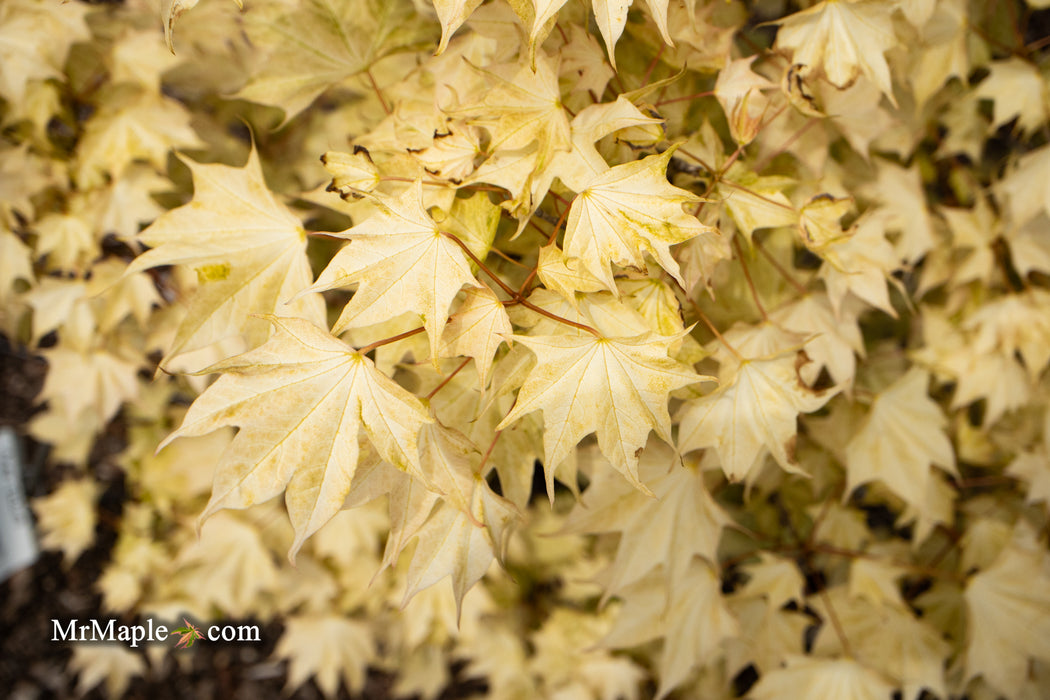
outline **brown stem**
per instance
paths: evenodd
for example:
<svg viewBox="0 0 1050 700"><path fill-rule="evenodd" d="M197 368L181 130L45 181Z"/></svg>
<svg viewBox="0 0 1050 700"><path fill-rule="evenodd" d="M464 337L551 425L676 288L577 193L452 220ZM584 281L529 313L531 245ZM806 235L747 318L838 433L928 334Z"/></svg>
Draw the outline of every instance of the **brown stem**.
<svg viewBox="0 0 1050 700"><path fill-rule="evenodd" d="M798 292L804 295L808 294L808 290L792 275L775 258L764 246L758 239L753 239L753 246L757 249L788 283L792 285Z"/></svg>
<svg viewBox="0 0 1050 700"><path fill-rule="evenodd" d="M556 239L560 228L564 222L570 207L568 206L563 209L556 222L552 231L549 235L546 245L551 245ZM538 273L538 265L532 268L525 280L519 288L518 291L519 296L524 295L532 281Z"/></svg>
<svg viewBox="0 0 1050 700"><path fill-rule="evenodd" d="M658 50L650 62L643 77L641 85L643 87L649 84L653 72L658 64L664 50L666 44L661 44L658 49Z"/></svg>
<svg viewBox="0 0 1050 700"><path fill-rule="evenodd" d="M854 655L851 646L831 601L830 596L825 588L819 592L827 610L829 619L834 629L846 656L852 658Z"/></svg>
<svg viewBox="0 0 1050 700"><path fill-rule="evenodd" d="M708 317L704 314L695 301L690 298L688 299L698 317L731 354L735 356L740 362L744 362L745 358L732 346L718 330Z"/></svg>
<svg viewBox="0 0 1050 700"><path fill-rule="evenodd" d="M426 396L424 400L428 401L431 399L455 377L469 363L472 358L466 357L461 364L446 377L430 392Z"/></svg>
<svg viewBox="0 0 1050 700"><path fill-rule="evenodd" d="M391 115L393 113L385 99L383 94L370 70L366 70L366 75L373 89L379 100L383 110L387 115Z"/></svg>
<svg viewBox="0 0 1050 700"><path fill-rule="evenodd" d="M749 268L744 259L743 251L738 239L734 237L732 243L741 265L747 285L753 298L753 300L763 320L767 322L769 321L768 315L760 299L753 281Z"/></svg>
<svg viewBox="0 0 1050 700"><path fill-rule="evenodd" d="M417 328L369 344L357 350L357 353L363 355L379 347L416 335L425 331L425 327L417 327Z"/></svg>
<svg viewBox="0 0 1050 700"><path fill-rule="evenodd" d="M753 167L753 171L757 173L761 172L770 162L789 148L809 129L821 120L816 118L811 118L777 149L768 155Z"/></svg>
<svg viewBox="0 0 1050 700"><path fill-rule="evenodd" d="M478 472L483 478L485 474L484 468L496 444L503 431L498 429L494 434L494 435L486 451L483 456L478 468Z"/></svg>
<svg viewBox="0 0 1050 700"><path fill-rule="evenodd" d="M508 295L512 298L513 303L518 303L540 314L559 322L588 332L599 338L603 337L601 333L590 326L565 318L534 305L523 297L520 293L509 286L482 262L458 237L451 233L442 231L441 234L456 242L469 258Z"/></svg>

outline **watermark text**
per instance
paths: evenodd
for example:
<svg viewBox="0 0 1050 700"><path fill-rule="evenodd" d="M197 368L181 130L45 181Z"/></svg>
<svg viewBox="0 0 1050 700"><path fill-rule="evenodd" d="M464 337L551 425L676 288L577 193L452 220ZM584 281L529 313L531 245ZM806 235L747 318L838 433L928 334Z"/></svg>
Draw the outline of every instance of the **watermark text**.
<svg viewBox="0 0 1050 700"><path fill-rule="evenodd" d="M212 625L204 629L199 629L185 620L187 626L169 630L169 625L157 624L152 620L146 620L144 624L119 624L113 619L102 621L97 619L83 620L76 619L64 620L52 619L51 642L78 642L123 643L134 649L143 643L165 642L171 636L179 635L181 647L186 641L186 635L192 630L194 639L206 639L213 642L232 642L245 643L261 641L260 629L258 625Z"/></svg>

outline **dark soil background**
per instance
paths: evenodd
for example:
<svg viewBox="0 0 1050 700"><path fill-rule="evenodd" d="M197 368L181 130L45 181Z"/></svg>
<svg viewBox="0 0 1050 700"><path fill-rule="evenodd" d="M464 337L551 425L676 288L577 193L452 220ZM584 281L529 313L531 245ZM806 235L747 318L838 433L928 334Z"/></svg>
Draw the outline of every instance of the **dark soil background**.
<svg viewBox="0 0 1050 700"><path fill-rule="evenodd" d="M112 458L124 448L123 425L119 414L96 444L88 467L103 488L95 544L67 568L59 552L43 551L35 565L18 572L0 584L0 696L20 700L84 697L98 699L109 697L102 683L84 696L77 692L77 678L69 663L73 650L68 642L51 642L52 619L108 619L94 585L110 556L117 534L116 529L126 498L123 473L113 465ZM160 668L150 667L145 678L133 678L124 697L163 700L189 697L274 700L292 697L297 700L319 700L324 697L312 680L289 695L285 691L286 663L270 658L284 628L280 622L261 624L253 620L228 620L229 624L260 624L262 642L255 644L208 643L191 650L192 662L186 671L168 654ZM12 426L19 432L24 469L22 478L28 500L52 492L72 468L48 463L49 448L24 435L24 426L36 410L35 398L41 389L47 369L46 361L12 344L0 334L0 426ZM484 681L462 678L462 667L452 668L453 684L442 694L440 700L474 697L485 691ZM393 675L371 670L360 698L375 700L392 698ZM341 685L337 698L352 698ZM137 619L120 619L119 624L136 624Z"/></svg>

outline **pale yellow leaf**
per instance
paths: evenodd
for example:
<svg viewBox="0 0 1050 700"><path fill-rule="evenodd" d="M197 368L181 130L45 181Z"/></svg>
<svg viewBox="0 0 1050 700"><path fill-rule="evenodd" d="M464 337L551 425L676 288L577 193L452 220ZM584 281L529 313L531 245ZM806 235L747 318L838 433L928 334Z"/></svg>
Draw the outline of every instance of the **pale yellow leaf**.
<svg viewBox="0 0 1050 700"><path fill-rule="evenodd" d="M289 556L293 557L306 539L337 513L350 490L359 455L357 436L363 430L382 457L402 469L419 474L418 432L423 424L430 421L419 400L377 370L370 360L308 321L270 317L276 332L264 346L219 363L206 371L224 373L189 409L181 427L164 442L183 436L201 435L221 427L236 426L241 429L218 465L211 499L201 518L205 519L223 508L242 508L267 500L286 490L286 504L296 535Z"/></svg>
<svg viewBox="0 0 1050 700"><path fill-rule="evenodd" d="M671 443L671 423L667 408L668 392L696 382L710 379L667 357L668 346L677 339L647 333L633 338L608 338L590 336L513 336L514 342L521 342L537 356L538 364L529 374L512 412L496 427L501 431L523 416L536 410L544 411L544 464L549 494L553 495L553 472L583 437L596 431L600 450L628 480L643 491L648 491L638 477L638 450L644 446L652 429L667 443Z"/></svg>
<svg viewBox="0 0 1050 700"><path fill-rule="evenodd" d="M250 315L276 312L298 315L315 323L324 320L323 301L317 295L306 295L286 304L291 297L309 285L312 275L306 255L306 235L301 223L265 185L257 152L253 149L244 168L185 161L193 174L195 193L192 202L164 214L138 236L140 241L153 248L131 262L128 274L161 265L185 265L194 267L200 284L166 358L204 347L242 331L256 344L266 338L268 329L264 321Z"/></svg>

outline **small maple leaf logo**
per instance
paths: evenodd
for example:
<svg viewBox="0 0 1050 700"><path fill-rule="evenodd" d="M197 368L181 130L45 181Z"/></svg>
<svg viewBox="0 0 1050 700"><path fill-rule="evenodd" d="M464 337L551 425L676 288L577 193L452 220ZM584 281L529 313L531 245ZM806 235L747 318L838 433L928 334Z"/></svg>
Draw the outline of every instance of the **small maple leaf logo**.
<svg viewBox="0 0 1050 700"><path fill-rule="evenodd" d="M190 648L198 640L204 637L197 627L184 618L184 626L173 630L173 633L182 635L176 645L176 648Z"/></svg>

